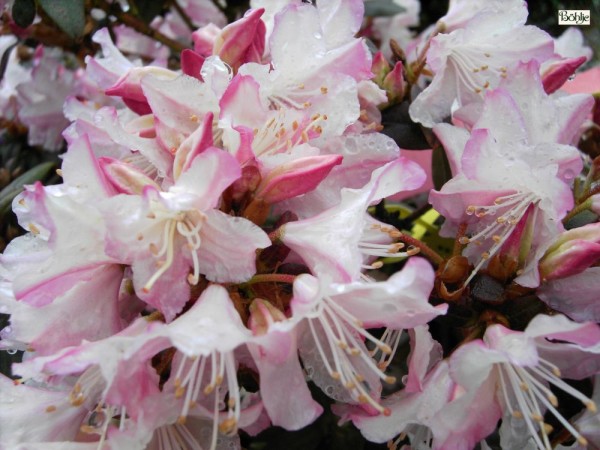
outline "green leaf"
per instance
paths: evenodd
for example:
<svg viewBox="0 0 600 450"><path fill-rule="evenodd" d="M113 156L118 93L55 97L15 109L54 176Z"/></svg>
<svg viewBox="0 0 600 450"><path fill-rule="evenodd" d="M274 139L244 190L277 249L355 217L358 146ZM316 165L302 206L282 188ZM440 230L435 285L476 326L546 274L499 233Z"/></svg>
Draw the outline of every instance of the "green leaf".
<svg viewBox="0 0 600 450"><path fill-rule="evenodd" d="M395 3L390 0L372 0L364 2L365 8L365 16L373 17L376 16L392 16L406 11L405 8Z"/></svg>
<svg viewBox="0 0 600 450"><path fill-rule="evenodd" d="M35 17L36 11L35 0L15 0L13 5L11 14L14 21L20 28L26 28L33 23Z"/></svg>
<svg viewBox="0 0 600 450"><path fill-rule="evenodd" d="M162 13L164 6L165 1L153 0L136 0L133 2L130 0L130 3L134 3L136 13L143 21L149 24L155 17Z"/></svg>
<svg viewBox="0 0 600 450"><path fill-rule="evenodd" d="M13 200L23 189L24 185L31 184L46 177L55 165L53 162L48 162L37 165L14 180L0 191L0 216L2 216L9 211Z"/></svg>
<svg viewBox="0 0 600 450"><path fill-rule="evenodd" d="M52 20L66 33L73 38L77 38L83 34L85 23L85 17L84 0L37 0L39 4Z"/></svg>

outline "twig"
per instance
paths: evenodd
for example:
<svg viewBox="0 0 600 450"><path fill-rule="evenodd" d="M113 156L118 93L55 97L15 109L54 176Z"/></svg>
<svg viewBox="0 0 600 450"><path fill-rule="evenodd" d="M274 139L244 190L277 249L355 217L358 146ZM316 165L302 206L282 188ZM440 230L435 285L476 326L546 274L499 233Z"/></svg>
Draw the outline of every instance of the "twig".
<svg viewBox="0 0 600 450"><path fill-rule="evenodd" d="M113 16L121 23L133 29L138 32L147 36L167 46L174 52L178 54L188 47L166 36L160 32L152 28L141 20L116 8L105 0L95 0L96 6L98 7L108 14Z"/></svg>

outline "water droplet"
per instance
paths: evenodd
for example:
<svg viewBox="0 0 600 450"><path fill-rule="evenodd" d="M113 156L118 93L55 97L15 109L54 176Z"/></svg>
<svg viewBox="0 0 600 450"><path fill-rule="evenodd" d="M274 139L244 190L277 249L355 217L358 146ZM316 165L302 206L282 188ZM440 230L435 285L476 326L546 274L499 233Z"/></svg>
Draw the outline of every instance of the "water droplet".
<svg viewBox="0 0 600 450"><path fill-rule="evenodd" d="M334 387L330 385L325 387L325 392L327 395L332 396L334 393Z"/></svg>
<svg viewBox="0 0 600 450"><path fill-rule="evenodd" d="M570 81L574 80L576 77L576 76L577 75L573 74L569 76L568 79Z"/></svg>
<svg viewBox="0 0 600 450"><path fill-rule="evenodd" d="M14 355L18 352L17 351L16 349L9 349L5 351L10 355Z"/></svg>
<svg viewBox="0 0 600 450"><path fill-rule="evenodd" d="M564 172L564 178L567 180L571 180L575 177L575 173L572 170L568 169Z"/></svg>
<svg viewBox="0 0 600 450"><path fill-rule="evenodd" d="M316 39L320 39L322 38L322 34L318 32L314 33L315 40Z"/></svg>

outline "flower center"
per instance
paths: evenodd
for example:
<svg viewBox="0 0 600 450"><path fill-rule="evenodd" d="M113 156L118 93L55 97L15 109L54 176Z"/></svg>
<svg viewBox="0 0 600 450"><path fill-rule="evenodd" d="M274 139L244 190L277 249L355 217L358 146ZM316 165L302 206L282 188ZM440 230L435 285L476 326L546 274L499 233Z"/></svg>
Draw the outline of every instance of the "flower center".
<svg viewBox="0 0 600 450"><path fill-rule="evenodd" d="M204 219L204 216L196 212L200 216L199 220L194 220L189 213L182 212L175 214L169 211L163 219L166 222L163 227L162 244L159 248L155 242L149 244L149 249L156 260L156 264L158 268L143 287L143 291L147 293L151 290L154 284L172 265L175 253L175 243L177 234L185 239L187 247L191 254L193 265L193 273L188 275L188 282L192 285L198 284L199 278L199 261L197 252L201 245L201 238L200 233ZM157 214L162 214L159 212L153 212L148 215L149 218L159 218ZM144 238L140 234L137 239Z"/></svg>
<svg viewBox="0 0 600 450"><path fill-rule="evenodd" d="M517 224L522 220L530 207L540 200L534 193L520 192L516 193L496 198L493 204L483 206L469 205L466 209L465 214L481 219L480 224L485 224L480 230L468 237L464 236L459 239L460 244L472 244L480 246L492 242L486 251L482 252L481 256L472 272L465 282L464 287L468 284L487 261L499 251L515 229ZM495 219L490 220L487 216L497 216ZM534 222L537 209L534 209Z"/></svg>
<svg viewBox="0 0 600 450"><path fill-rule="evenodd" d="M448 63L454 67L457 79L457 83L461 84L474 93L479 94L484 90L490 88L490 81L494 82L500 77L507 78L507 68L503 66L497 67L490 66L491 53L490 53L471 48L462 47L457 49L453 49L448 57Z"/></svg>

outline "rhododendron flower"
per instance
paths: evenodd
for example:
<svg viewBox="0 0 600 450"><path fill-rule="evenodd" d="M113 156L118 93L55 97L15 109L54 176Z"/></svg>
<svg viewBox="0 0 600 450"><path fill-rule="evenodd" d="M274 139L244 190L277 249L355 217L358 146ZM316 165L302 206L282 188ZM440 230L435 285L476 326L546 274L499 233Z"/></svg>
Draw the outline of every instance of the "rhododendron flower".
<svg viewBox="0 0 600 450"><path fill-rule="evenodd" d="M465 24L464 28L459 28L447 34L439 34L431 40L431 47L427 53L427 62L435 74L432 82L414 101L410 107L410 117L426 126L431 127L450 115L452 109L474 103L481 103L486 90L497 88L503 78L510 78L520 61L534 60L542 63L553 54L553 42L549 35L534 27L524 25L527 15L525 2L518 2L507 8L503 5L496 10L492 9L483 14L476 16Z"/></svg>
<svg viewBox="0 0 600 450"><path fill-rule="evenodd" d="M538 95L548 103L548 114L557 120L551 122L529 112L530 105L521 100L516 101L509 91L499 88L487 94L481 115L473 125L470 135L465 130L445 124L438 125L435 130L447 149L454 176L439 192L433 190L429 200L448 220L447 228L467 222L470 235L460 240L469 245L466 253L477 261L472 276L506 243L518 225L530 227L526 233L529 248L519 257L520 270L517 282L525 286L538 286L537 262L562 229L560 221L574 204L569 184L581 168L582 162L575 148L565 145L572 139L573 125L583 120L585 112L591 105L589 97L567 100L573 106L560 110L552 108L553 102L544 94L538 77L526 77L536 73L536 64L521 65L514 82L530 87L536 83ZM506 118L501 123L495 119L499 114ZM548 129L545 123L554 123L554 129Z"/></svg>
<svg viewBox="0 0 600 450"><path fill-rule="evenodd" d="M162 311L169 321L177 314L189 298L190 285L198 284L200 273L212 281L237 282L245 281L255 273L255 250L270 245L270 241L264 232L246 219L231 217L215 208L223 191L240 176L240 167L232 156L217 148L209 148L197 156L167 191L162 191L159 186L141 173L136 174L139 179L147 178L143 184L132 178L131 191L111 198L103 205L108 224L106 252L122 262L132 264L134 286L139 296ZM111 176L110 164L106 174ZM130 172L135 173L135 169L129 168Z"/></svg>

